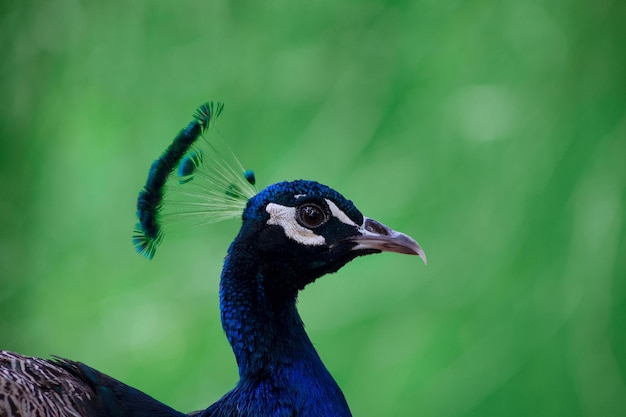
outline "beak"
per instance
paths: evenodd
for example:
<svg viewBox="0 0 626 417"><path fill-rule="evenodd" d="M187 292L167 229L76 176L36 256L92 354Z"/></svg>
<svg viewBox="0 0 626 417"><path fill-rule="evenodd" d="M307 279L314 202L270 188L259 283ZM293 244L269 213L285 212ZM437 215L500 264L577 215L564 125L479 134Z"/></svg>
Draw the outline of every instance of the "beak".
<svg viewBox="0 0 626 417"><path fill-rule="evenodd" d="M375 220L365 217L363 224L359 229L358 235L349 239L357 245L352 250L373 249L385 252L394 252L403 254L416 255L422 258L425 265L427 264L427 258L424 251L414 239L407 235L392 229Z"/></svg>

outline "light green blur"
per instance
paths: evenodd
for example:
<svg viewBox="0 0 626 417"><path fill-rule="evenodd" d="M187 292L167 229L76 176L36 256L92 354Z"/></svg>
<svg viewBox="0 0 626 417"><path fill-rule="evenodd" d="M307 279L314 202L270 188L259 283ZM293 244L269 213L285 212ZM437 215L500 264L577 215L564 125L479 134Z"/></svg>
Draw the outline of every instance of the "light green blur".
<svg viewBox="0 0 626 417"><path fill-rule="evenodd" d="M417 258L386 253L361 259L308 287L298 303L312 340L343 390L356 417L626 416L626 17L626 3L617 1L306 1L7 1L0 6L0 299L0 348L46 357L53 354L82 361L148 393L183 412L207 407L237 381L236 364L220 327L217 297L221 261L240 224L230 221L168 235L151 262L137 255L131 244L136 198L151 165L204 100L221 100L227 104L217 126L245 167L254 169L259 187L284 179L314 179L334 187L356 203L364 214L413 236L428 253L428 267Z"/></svg>

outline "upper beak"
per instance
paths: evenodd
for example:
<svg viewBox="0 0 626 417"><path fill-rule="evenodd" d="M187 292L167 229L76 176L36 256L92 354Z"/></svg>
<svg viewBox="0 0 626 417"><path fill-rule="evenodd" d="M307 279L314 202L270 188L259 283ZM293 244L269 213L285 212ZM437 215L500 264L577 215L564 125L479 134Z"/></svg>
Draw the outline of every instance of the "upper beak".
<svg viewBox="0 0 626 417"><path fill-rule="evenodd" d="M414 239L407 235L392 229L375 220L365 217L363 224L359 229L359 234L349 239L357 244L352 250L369 249L374 249L382 251L399 253L404 254L417 255L422 258L423 262L427 265L427 258L425 253L418 243Z"/></svg>

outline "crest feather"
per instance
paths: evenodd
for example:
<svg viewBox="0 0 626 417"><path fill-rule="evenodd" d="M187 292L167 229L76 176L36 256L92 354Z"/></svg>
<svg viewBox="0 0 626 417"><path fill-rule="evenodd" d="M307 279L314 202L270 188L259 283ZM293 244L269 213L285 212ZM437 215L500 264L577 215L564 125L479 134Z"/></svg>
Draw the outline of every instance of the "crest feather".
<svg viewBox="0 0 626 417"><path fill-rule="evenodd" d="M133 234L133 243L138 252L149 259L153 257L157 247L163 239L163 226L173 223L183 223L194 225L210 223L240 216L249 199L257 194L253 172L245 170L232 151L221 138L213 125L225 106L220 102L209 102L199 106L194 115L194 120L175 137L172 143L151 166L146 184L139 194L137 204L137 215L138 221Z"/></svg>

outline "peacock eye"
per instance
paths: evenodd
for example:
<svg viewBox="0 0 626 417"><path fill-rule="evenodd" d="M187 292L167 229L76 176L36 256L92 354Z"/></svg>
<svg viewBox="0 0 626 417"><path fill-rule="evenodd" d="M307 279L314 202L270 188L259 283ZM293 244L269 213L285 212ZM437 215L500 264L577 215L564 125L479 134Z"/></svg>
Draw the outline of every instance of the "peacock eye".
<svg viewBox="0 0 626 417"><path fill-rule="evenodd" d="M297 219L300 224L308 228L315 228L321 225L327 221L327 216L323 209L317 205L311 204L307 204L299 207L297 211Z"/></svg>

